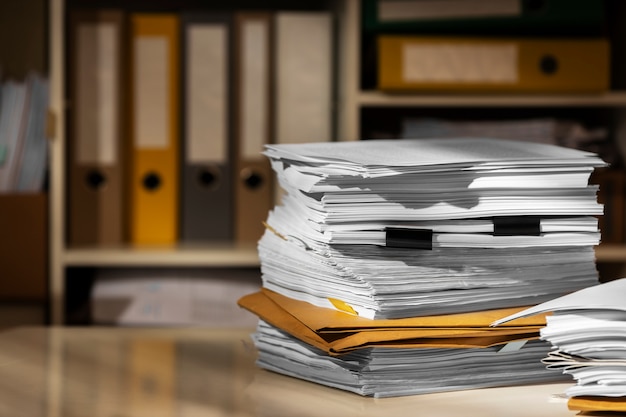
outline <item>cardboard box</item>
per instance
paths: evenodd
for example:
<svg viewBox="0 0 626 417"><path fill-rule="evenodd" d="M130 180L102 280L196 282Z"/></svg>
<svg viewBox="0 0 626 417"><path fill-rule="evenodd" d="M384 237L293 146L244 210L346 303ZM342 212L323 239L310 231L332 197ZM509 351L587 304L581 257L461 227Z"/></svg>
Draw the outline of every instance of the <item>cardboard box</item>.
<svg viewBox="0 0 626 417"><path fill-rule="evenodd" d="M48 293L47 277L48 273L48 199L46 194L42 193L34 194L0 194L0 300L17 300L32 301L46 300Z"/></svg>

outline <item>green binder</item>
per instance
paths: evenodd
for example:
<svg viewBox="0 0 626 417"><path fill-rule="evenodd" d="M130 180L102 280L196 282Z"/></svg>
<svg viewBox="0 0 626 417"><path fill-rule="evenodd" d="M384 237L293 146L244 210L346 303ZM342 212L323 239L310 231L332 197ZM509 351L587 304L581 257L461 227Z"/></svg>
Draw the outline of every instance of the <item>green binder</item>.
<svg viewBox="0 0 626 417"><path fill-rule="evenodd" d="M479 1L457 0L438 1L434 0L362 0L363 29L368 32L439 34L511 35L521 36L525 35L546 36L551 35L590 36L603 34L605 18L605 6L603 0L477 0Z"/></svg>
<svg viewBox="0 0 626 417"><path fill-rule="evenodd" d="M1 167L4 163L6 156L7 152L7 148L6 145L4 145L0 144L0 165Z"/></svg>

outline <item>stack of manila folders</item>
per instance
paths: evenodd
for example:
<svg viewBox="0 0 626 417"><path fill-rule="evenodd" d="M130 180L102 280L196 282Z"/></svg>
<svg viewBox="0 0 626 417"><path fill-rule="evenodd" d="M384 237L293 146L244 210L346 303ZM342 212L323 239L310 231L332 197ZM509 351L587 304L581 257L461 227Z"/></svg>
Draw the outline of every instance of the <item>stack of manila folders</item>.
<svg viewBox="0 0 626 417"><path fill-rule="evenodd" d="M481 138L454 138L450 139L384 140L268 145L265 151L284 191L281 202L268 214L266 230L258 245L263 289L240 299L238 304L261 318L253 338L259 353L258 366L269 370L367 396L386 397L557 380L565 377L541 363L551 345L538 337L546 318L541 315L519 319L495 328L490 323L546 301L597 284L594 250L600 239L597 220L603 209L596 199L597 187L587 183L593 170L606 164L593 153L543 144Z"/></svg>

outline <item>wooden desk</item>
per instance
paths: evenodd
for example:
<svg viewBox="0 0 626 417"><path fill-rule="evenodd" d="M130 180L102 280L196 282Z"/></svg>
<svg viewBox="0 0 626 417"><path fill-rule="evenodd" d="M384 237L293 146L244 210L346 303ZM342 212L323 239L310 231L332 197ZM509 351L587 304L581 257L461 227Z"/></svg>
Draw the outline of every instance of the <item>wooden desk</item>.
<svg viewBox="0 0 626 417"><path fill-rule="evenodd" d="M99 417L172 416L183 417L246 416L289 417L314 416L335 417L370 416L515 417L519 416L546 417L573 416L561 394L571 383L565 383L475 390L385 399L367 398L261 370L254 365L255 350L249 338L250 331L237 330L92 328L32 328L24 327L0 333L0 416L24 417Z"/></svg>

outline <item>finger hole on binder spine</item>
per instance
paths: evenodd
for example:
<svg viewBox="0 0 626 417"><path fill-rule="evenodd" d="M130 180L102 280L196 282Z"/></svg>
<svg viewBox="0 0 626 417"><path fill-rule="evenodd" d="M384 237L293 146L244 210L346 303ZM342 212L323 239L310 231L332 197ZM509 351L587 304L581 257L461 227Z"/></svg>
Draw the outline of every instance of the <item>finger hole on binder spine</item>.
<svg viewBox="0 0 626 417"><path fill-rule="evenodd" d="M241 171L240 176L247 188L254 190L260 188L264 181L263 176L259 173L249 168L246 168Z"/></svg>
<svg viewBox="0 0 626 417"><path fill-rule="evenodd" d="M212 167L203 167L198 170L196 177L197 183L201 189L207 189L211 190L217 188L220 178L219 172L216 168Z"/></svg>
<svg viewBox="0 0 626 417"><path fill-rule="evenodd" d="M96 170L91 170L93 171L88 172L85 179L87 185L89 189L95 190L99 190L105 186L107 181L105 176L101 172Z"/></svg>
<svg viewBox="0 0 626 417"><path fill-rule="evenodd" d="M142 180L142 183L145 189L149 191L155 191L161 186L162 182L161 178L158 173L152 172L147 172L149 173L145 174Z"/></svg>
<svg viewBox="0 0 626 417"><path fill-rule="evenodd" d="M558 60L552 55L547 54L541 57L539 65L542 73L546 75L552 75L558 71Z"/></svg>

